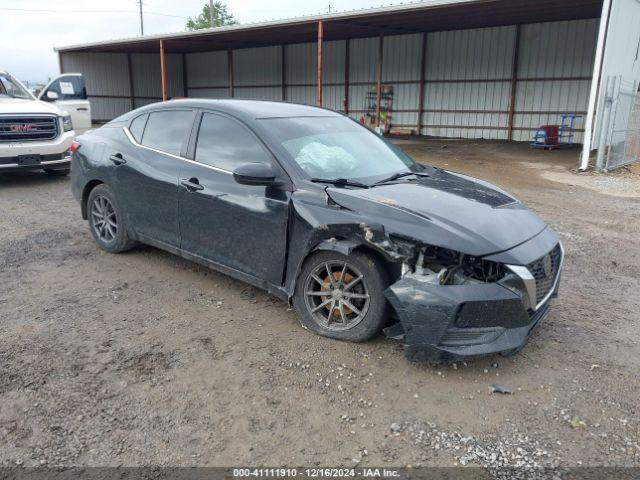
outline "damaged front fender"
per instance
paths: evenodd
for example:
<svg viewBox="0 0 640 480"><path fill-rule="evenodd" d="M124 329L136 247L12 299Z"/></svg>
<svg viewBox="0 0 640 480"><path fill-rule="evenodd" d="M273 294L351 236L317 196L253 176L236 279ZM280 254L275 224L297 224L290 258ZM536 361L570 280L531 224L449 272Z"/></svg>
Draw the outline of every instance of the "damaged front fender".
<svg viewBox="0 0 640 480"><path fill-rule="evenodd" d="M327 203L327 196L322 204L317 197L310 197L308 192L297 192L292 196L293 206L290 230L292 239L296 240L289 245L285 289L290 299L293 296L298 275L307 256L315 251L329 250L348 255L357 248L365 247L375 251L390 264L396 264L399 270L401 264L414 256L415 248L411 242L398 238L392 238L381 224L364 221L361 215L339 206Z"/></svg>

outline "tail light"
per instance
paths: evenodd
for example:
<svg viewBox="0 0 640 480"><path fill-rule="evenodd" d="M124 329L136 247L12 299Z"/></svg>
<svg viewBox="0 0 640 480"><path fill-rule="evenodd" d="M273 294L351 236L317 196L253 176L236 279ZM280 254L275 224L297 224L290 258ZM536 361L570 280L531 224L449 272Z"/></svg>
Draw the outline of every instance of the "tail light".
<svg viewBox="0 0 640 480"><path fill-rule="evenodd" d="M73 141L70 147L69 151L72 156L78 149L79 149L81 145L79 142L75 141Z"/></svg>

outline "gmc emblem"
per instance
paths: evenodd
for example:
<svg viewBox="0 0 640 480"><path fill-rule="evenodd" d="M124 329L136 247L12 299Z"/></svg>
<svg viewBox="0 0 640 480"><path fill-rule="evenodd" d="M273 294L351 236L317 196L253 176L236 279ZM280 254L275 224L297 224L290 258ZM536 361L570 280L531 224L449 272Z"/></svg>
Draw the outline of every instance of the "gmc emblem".
<svg viewBox="0 0 640 480"><path fill-rule="evenodd" d="M10 131L15 133L26 132L30 132L33 130L33 126L28 124L13 124L15 125L10 125Z"/></svg>

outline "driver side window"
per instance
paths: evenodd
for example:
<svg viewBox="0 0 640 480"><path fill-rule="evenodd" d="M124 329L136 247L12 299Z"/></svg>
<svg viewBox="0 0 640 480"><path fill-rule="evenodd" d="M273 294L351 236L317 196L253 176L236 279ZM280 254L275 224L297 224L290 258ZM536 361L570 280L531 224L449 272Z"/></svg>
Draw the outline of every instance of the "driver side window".
<svg viewBox="0 0 640 480"><path fill-rule="evenodd" d="M200 163L228 171L232 171L241 164L251 162L272 163L271 155L260 142L253 133L240 123L227 117L215 114L205 113L202 117L199 129L195 153L195 160Z"/></svg>

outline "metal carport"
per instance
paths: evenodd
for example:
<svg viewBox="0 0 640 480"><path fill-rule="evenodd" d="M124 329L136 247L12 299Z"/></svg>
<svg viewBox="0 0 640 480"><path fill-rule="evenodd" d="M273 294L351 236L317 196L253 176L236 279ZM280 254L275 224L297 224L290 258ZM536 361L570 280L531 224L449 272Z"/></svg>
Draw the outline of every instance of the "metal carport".
<svg viewBox="0 0 640 480"><path fill-rule="evenodd" d="M379 100L383 85L394 86L393 127L426 135L526 141L540 124L557 123L560 113L587 114L603 0L439 0L410 4L181 33L124 39L58 48L61 72L79 71L85 75L95 121L104 121L144 104L175 97L254 98L316 104L343 111L356 118L361 117L364 92L374 88ZM580 125L576 141L582 141Z"/></svg>

